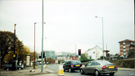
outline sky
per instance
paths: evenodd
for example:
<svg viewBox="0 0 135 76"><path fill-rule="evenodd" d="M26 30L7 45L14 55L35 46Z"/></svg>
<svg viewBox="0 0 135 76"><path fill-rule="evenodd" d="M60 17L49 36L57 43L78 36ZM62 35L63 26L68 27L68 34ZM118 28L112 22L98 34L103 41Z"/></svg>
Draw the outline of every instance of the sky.
<svg viewBox="0 0 135 76"><path fill-rule="evenodd" d="M83 53L89 49L92 48L97 45L103 49L102 34L104 33L104 49L110 50L110 54L115 54L120 52L120 47L118 42L127 39L134 40L134 0L44 0L44 22L46 22L46 24L44 24L44 34L43 41L44 39L43 49L46 50L52 50L56 52L69 52L73 53L77 52L78 49L81 49L82 53ZM37 22L36 26L35 35L35 51L39 53L41 52L42 32L42 0L0 0L0 30L5 31L9 31L14 32L14 24L16 24L16 34L18 38L22 41L25 46L29 47L31 51L34 51L34 22ZM102 17L103 19L103 33L102 32ZM95 16L99 16L96 19ZM76 46L76 51L75 48L75 44Z"/></svg>

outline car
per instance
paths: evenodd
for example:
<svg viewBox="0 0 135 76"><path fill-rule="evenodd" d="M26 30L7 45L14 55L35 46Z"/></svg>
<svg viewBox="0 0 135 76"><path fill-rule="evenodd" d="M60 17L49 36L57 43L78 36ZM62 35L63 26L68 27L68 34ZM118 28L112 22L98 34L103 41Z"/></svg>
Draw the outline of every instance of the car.
<svg viewBox="0 0 135 76"><path fill-rule="evenodd" d="M12 64L6 63L4 65L4 69L10 69L11 71L12 67ZM20 65L17 65L17 69L20 69L18 68L22 69L24 68Z"/></svg>
<svg viewBox="0 0 135 76"><path fill-rule="evenodd" d="M4 65L4 69L12 69L12 64L6 63Z"/></svg>
<svg viewBox="0 0 135 76"><path fill-rule="evenodd" d="M102 74L110 74L110 76L112 76L116 73L118 69L117 70L117 65L114 64L108 61L104 60L96 60L92 61L89 61L85 66L80 68L81 75L82 74L88 73L95 74L95 76L100 76Z"/></svg>
<svg viewBox="0 0 135 76"><path fill-rule="evenodd" d="M35 65L38 65L38 62L35 62Z"/></svg>
<svg viewBox="0 0 135 76"><path fill-rule="evenodd" d="M17 69L22 69L24 68L20 65L17 65Z"/></svg>
<svg viewBox="0 0 135 76"><path fill-rule="evenodd" d="M69 61L66 61L64 65L63 63L63 67L64 71L68 70L69 72L73 72L75 70L80 70L80 68L82 65L83 64L79 61L73 60Z"/></svg>

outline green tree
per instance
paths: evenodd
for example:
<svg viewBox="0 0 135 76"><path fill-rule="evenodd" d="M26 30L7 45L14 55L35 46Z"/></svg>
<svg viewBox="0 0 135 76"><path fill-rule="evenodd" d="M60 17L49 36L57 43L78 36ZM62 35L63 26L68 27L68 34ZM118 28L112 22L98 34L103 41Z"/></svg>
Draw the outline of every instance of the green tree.
<svg viewBox="0 0 135 76"><path fill-rule="evenodd" d="M0 31L0 44L1 58L1 64L2 64L4 60L10 62L13 60L14 48L14 33L7 31ZM19 40L17 36L15 36L16 40L15 45L16 43L15 49L15 53L18 54L19 58L20 56L20 60L25 60L26 54L28 54L29 53L25 47L24 49L24 46L22 42L22 41Z"/></svg>
<svg viewBox="0 0 135 76"><path fill-rule="evenodd" d="M1 65L3 62L4 58L8 53L10 51L14 51L14 33L7 31L0 31L0 44L1 58ZM17 41L19 40L17 39L19 38L15 37Z"/></svg>
<svg viewBox="0 0 135 76"><path fill-rule="evenodd" d="M103 56L100 56L100 60L101 59L105 58L104 59L107 57Z"/></svg>
<svg viewBox="0 0 135 76"><path fill-rule="evenodd" d="M94 59L89 59L84 55L86 54L81 54L81 56L80 61L83 62L90 61Z"/></svg>
<svg viewBox="0 0 135 76"><path fill-rule="evenodd" d="M130 52L132 51L128 51L128 58L133 58L134 56L134 51Z"/></svg>
<svg viewBox="0 0 135 76"><path fill-rule="evenodd" d="M50 57L51 58L48 58L47 57L46 62L53 63L54 63L54 59Z"/></svg>
<svg viewBox="0 0 135 76"><path fill-rule="evenodd" d="M30 52L31 58L31 60L34 60L34 52ZM35 59L38 58L38 55L35 51Z"/></svg>

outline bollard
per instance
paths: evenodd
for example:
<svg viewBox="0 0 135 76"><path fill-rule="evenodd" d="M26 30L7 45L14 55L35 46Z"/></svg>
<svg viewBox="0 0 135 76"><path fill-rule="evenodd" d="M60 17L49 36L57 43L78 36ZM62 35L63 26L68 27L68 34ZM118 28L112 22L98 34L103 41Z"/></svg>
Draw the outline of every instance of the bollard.
<svg viewBox="0 0 135 76"><path fill-rule="evenodd" d="M45 64L44 66L46 70L47 66L47 65Z"/></svg>
<svg viewBox="0 0 135 76"><path fill-rule="evenodd" d="M59 67L58 76L64 76L63 67L63 65L59 65Z"/></svg>

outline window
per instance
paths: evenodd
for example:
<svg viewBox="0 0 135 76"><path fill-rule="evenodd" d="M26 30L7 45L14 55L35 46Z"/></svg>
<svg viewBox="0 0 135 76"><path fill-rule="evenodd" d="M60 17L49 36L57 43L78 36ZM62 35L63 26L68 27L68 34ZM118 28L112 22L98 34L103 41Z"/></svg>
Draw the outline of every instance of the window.
<svg viewBox="0 0 135 76"><path fill-rule="evenodd" d="M79 61L72 61L72 64L81 64L81 62Z"/></svg>
<svg viewBox="0 0 135 76"><path fill-rule="evenodd" d="M70 61L66 63L68 64L66 65L70 65Z"/></svg>
<svg viewBox="0 0 135 76"><path fill-rule="evenodd" d="M134 42L131 42L131 44L134 44Z"/></svg>
<svg viewBox="0 0 135 76"><path fill-rule="evenodd" d="M92 65L96 65L95 61L94 61L90 64Z"/></svg>
<svg viewBox="0 0 135 76"><path fill-rule="evenodd" d="M123 45L123 49L127 48L125 47L127 46Z"/></svg>
<svg viewBox="0 0 135 76"><path fill-rule="evenodd" d="M126 51L126 49L123 49L123 51Z"/></svg>
<svg viewBox="0 0 135 76"><path fill-rule="evenodd" d="M96 62L96 65L100 65L100 63Z"/></svg>
<svg viewBox="0 0 135 76"><path fill-rule="evenodd" d="M87 65L87 66L91 66L91 62L90 61Z"/></svg>
<svg viewBox="0 0 135 76"><path fill-rule="evenodd" d="M123 45L125 45L125 42L123 42Z"/></svg>
<svg viewBox="0 0 135 76"><path fill-rule="evenodd" d="M100 61L100 63L104 65L109 64L113 64L111 62L107 61Z"/></svg>

